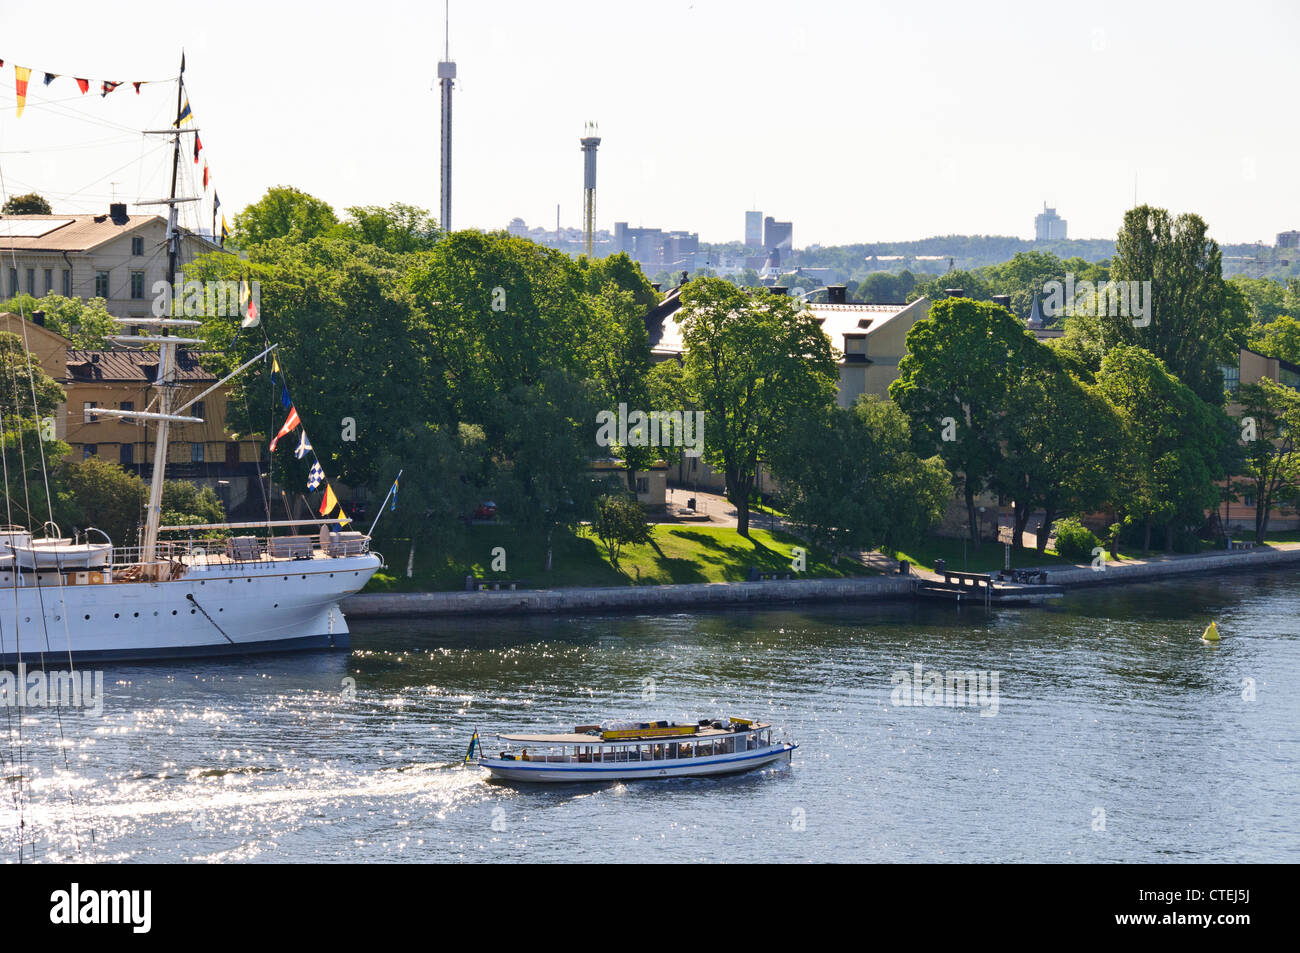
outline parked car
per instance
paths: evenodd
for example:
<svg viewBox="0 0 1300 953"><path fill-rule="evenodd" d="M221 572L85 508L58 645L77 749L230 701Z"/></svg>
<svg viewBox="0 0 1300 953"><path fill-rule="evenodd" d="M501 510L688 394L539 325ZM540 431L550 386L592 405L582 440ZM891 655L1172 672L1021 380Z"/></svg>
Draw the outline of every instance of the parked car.
<svg viewBox="0 0 1300 953"><path fill-rule="evenodd" d="M497 508L495 503L490 501L486 501L479 504L473 515L473 520L495 520Z"/></svg>

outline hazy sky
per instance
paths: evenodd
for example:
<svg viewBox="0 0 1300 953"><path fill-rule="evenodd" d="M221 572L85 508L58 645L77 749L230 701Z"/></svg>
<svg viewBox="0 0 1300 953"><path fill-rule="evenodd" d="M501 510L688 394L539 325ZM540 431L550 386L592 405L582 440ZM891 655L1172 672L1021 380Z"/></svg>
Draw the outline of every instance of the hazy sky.
<svg viewBox="0 0 1300 953"><path fill-rule="evenodd" d="M1045 3L895 2L463 2L451 3L451 53L456 62L453 227L502 228L516 215L535 225L580 224L582 169L578 141L586 119L600 123L598 228L616 222L696 230L704 241L739 240L746 208L794 221L795 245L910 239L951 232L1032 236L1032 219L1045 200L1068 220L1070 237L1112 237L1137 188L1138 200L1203 215L1220 242L1272 241L1277 231L1300 227L1300 131L1292 104L1300 78L1300 3ZM215 184L230 216L274 184L291 184L343 207L401 201L436 211L439 205L437 64L443 46L442 3L46 2L5 2L0 24L0 170L8 193L41 191L59 211L100 210L113 194L129 202L166 193L164 147L138 130L167 124L174 111L174 87L121 88L102 100L97 82L174 77L182 45L188 56L187 84ZM14 64L34 68L26 113L14 118ZM71 75L93 79L92 94L80 96ZM41 71L66 74L46 89Z"/></svg>

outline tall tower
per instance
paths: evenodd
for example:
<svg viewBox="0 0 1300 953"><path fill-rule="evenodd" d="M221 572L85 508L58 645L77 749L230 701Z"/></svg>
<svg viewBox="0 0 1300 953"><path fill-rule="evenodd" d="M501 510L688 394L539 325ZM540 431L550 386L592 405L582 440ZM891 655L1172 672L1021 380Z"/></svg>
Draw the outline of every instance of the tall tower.
<svg viewBox="0 0 1300 953"><path fill-rule="evenodd" d="M445 9L445 58L438 63L437 72L441 89L441 195L440 224L444 232L450 232L451 228L452 125L452 91L457 73L455 62L450 60L449 51L449 0Z"/></svg>
<svg viewBox="0 0 1300 953"><path fill-rule="evenodd" d="M601 140L597 134L598 129L595 123L589 121L584 128L584 135L580 141L584 157L584 235L585 253L588 257L592 256L595 219L596 181L596 152Z"/></svg>

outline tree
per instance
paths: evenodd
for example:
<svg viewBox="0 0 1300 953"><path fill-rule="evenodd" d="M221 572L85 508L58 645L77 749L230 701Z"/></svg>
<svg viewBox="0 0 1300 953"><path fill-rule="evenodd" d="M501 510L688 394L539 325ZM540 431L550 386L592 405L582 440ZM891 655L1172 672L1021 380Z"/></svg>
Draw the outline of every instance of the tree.
<svg viewBox="0 0 1300 953"><path fill-rule="evenodd" d="M1229 293L1222 277L1221 254L1217 243L1208 237L1206 223L1193 213L1171 217L1166 210L1143 205L1127 212L1116 242L1116 253L1111 264L1111 278L1119 282L1149 283L1148 313L1136 318L1119 307L1100 307L1098 316L1105 350L1121 345L1139 345L1156 356L1201 399L1216 406L1223 403L1223 381L1217 365L1236 362L1237 350L1245 341L1248 320L1242 296Z"/></svg>
<svg viewBox="0 0 1300 953"><path fill-rule="evenodd" d="M1296 434L1300 432L1300 392L1262 377L1258 382L1241 386L1236 397L1243 409L1239 421L1244 449L1241 476L1245 477L1255 502L1255 543L1264 543L1272 508L1280 503L1294 506L1300 494L1300 452L1295 444Z"/></svg>
<svg viewBox="0 0 1300 953"><path fill-rule="evenodd" d="M262 199L248 206L234 218L232 240L237 247L244 248L278 238L299 242L326 235L338 224L337 218L329 203L289 186L277 186L269 189Z"/></svg>
<svg viewBox="0 0 1300 953"><path fill-rule="evenodd" d="M43 370L37 358L25 349L19 336L10 332L0 332L0 413L10 428L14 427L16 421L25 420L34 421L54 414L58 405L67 399L63 388Z"/></svg>
<svg viewBox="0 0 1300 953"><path fill-rule="evenodd" d="M33 214L48 215L53 214L49 202L43 197L37 193L29 193L22 195L12 196L5 202L1 210L4 215L22 215Z"/></svg>
<svg viewBox="0 0 1300 953"><path fill-rule="evenodd" d="M617 571L622 548L627 545L649 543L650 533L644 508L635 500L623 495L604 495L595 500L595 512L591 525L592 532L606 548L611 566Z"/></svg>
<svg viewBox="0 0 1300 953"><path fill-rule="evenodd" d="M1252 327L1253 336L1248 343L1248 347L1260 353L1294 363L1300 363L1300 321L1290 315L1280 314L1267 325Z"/></svg>
<svg viewBox="0 0 1300 953"><path fill-rule="evenodd" d="M1120 418L1107 401L1090 386L1078 380L1056 361L1048 361L1044 366L1031 369L1011 385L1005 410L1008 419L1002 464L995 481L998 490L1015 503L1013 546L1021 547L1024 531L1032 513L1042 508L1044 516L1036 547L1041 554L1045 549L1050 529L1057 515L1091 512L1108 501L1114 487L1113 464L1127 452Z"/></svg>
<svg viewBox="0 0 1300 953"><path fill-rule="evenodd" d="M1121 345L1107 353L1097 379L1097 391L1109 401L1121 418L1131 452L1117 464L1117 508L1129 523L1142 527L1144 549L1150 549L1152 529L1159 526L1165 529L1165 549L1172 549L1177 533L1202 525L1206 512L1217 507L1219 492L1214 482L1226 474L1230 449L1229 438L1231 424L1223 410L1200 399L1156 357L1141 347Z"/></svg>
<svg viewBox="0 0 1300 953"><path fill-rule="evenodd" d="M212 488L185 481L164 480L161 503L162 523L166 525L178 525L186 523L218 523L225 519L226 515L220 499Z"/></svg>
<svg viewBox="0 0 1300 953"><path fill-rule="evenodd" d="M853 550L894 549L914 541L941 516L950 492L951 477L938 456L921 461L912 451L907 417L892 402L864 394L852 408L822 407L787 429L772 457L773 472L782 485L782 498L790 519L801 526L810 541L830 550L834 559Z"/></svg>
<svg viewBox="0 0 1300 953"><path fill-rule="evenodd" d="M79 461L67 461L53 474L57 501L56 519L65 533L94 527L106 533L116 546L131 546L136 544L149 490L139 477L97 456L91 456Z"/></svg>
<svg viewBox="0 0 1300 953"><path fill-rule="evenodd" d="M682 292L682 306L674 317L681 325L685 348L682 380L687 404L705 412L704 459L725 475L727 497L737 508L738 532L748 535L750 502L759 464L774 449L783 421L801 418L806 412L832 403L838 378L833 349L815 318L797 300L765 291L744 290L722 279L704 278L690 282Z"/></svg>
<svg viewBox="0 0 1300 953"><path fill-rule="evenodd" d="M437 242L440 232L438 225L427 210L400 203L394 203L386 208L375 206L347 207L348 220L340 227L359 241L374 245L394 254L402 254L429 250Z"/></svg>
<svg viewBox="0 0 1300 953"><path fill-rule="evenodd" d="M35 312L43 312L45 327L69 339L75 348L96 349L104 347L107 336L121 332L122 328L108 311L105 299L96 297L85 300L53 294L48 294L38 298L26 293L22 293L0 304L0 310L22 315L30 321Z"/></svg>
<svg viewBox="0 0 1300 953"><path fill-rule="evenodd" d="M889 395L911 419L911 431L918 454L939 454L949 471L961 478L972 542L979 545L974 497L994 483L1002 465L1003 447L1018 423L1005 413L1012 384L1047 367L1047 349L1036 341L1022 323L1001 306L964 299L945 298L932 304L928 316L914 323L906 338L907 353L900 362L898 378L890 385Z"/></svg>

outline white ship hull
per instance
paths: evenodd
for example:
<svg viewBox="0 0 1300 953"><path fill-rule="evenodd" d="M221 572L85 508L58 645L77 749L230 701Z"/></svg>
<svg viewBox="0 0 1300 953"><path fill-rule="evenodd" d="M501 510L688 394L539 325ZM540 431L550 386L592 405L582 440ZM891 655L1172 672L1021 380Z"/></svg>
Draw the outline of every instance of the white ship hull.
<svg viewBox="0 0 1300 953"><path fill-rule="evenodd" d="M160 659L322 648L348 648L349 634L338 600L361 589L382 563L378 554L366 553L322 559L282 560L189 566L181 579L159 582L60 583L57 574L43 574L41 586L13 584L12 569L0 569L0 665L31 664L44 657L48 665L77 661L121 659Z"/></svg>
<svg viewBox="0 0 1300 953"><path fill-rule="evenodd" d="M636 762L598 763L553 763L481 758L477 763L488 770L493 777L516 782L579 782L583 783L716 776L750 771L783 761L789 762L797 744L786 743L749 751L717 756Z"/></svg>

